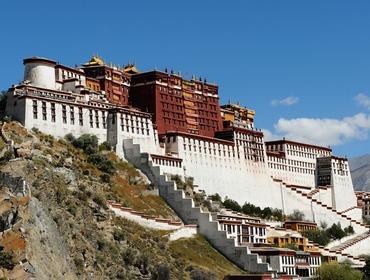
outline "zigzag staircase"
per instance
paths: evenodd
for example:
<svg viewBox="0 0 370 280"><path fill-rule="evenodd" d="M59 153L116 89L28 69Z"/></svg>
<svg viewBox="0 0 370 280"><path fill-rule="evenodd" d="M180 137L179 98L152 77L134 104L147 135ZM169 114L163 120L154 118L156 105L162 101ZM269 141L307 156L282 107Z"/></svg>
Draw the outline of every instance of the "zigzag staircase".
<svg viewBox="0 0 370 280"><path fill-rule="evenodd" d="M273 178L274 181L281 183L285 187L293 192L297 195L305 198L311 201L325 210L331 212L335 214L339 217L348 221L355 224L364 231L358 234L357 234L352 238L346 241L339 245L331 247L324 247L317 244L310 242L322 250L323 250L329 253L335 254L340 257L346 258L352 261L356 264L364 265L365 264L364 260L358 257L342 252L346 249L352 246L365 239L370 238L370 232L369 230L370 226L363 223L352 218L345 214L351 210L356 208L356 206L350 208L340 212L336 210L332 207L323 203L312 196L317 192L313 191L306 193L298 188L285 184L282 180Z"/></svg>
<svg viewBox="0 0 370 280"><path fill-rule="evenodd" d="M271 273L272 277L277 277L276 272L271 270L269 264L262 262L258 255L251 252L248 246L241 246L237 244L235 239L228 238L226 231L221 230L218 221L213 220L212 215L208 212L203 212L200 208L195 206L194 201L190 198L186 197L183 190L178 189L175 182L168 180L166 176L161 174L160 166L154 166L147 153L141 153L139 144L134 144L132 139L126 139L124 142L124 148L125 158L131 162L134 166L142 171L149 179L153 183L158 186L159 193L174 210L184 222L186 224L197 224L199 233L205 236L214 247L232 262L241 268L247 271L257 273Z"/></svg>
<svg viewBox="0 0 370 280"><path fill-rule="evenodd" d="M307 199L311 201L317 205L322 207L324 210L328 210L337 215L347 220L352 223L356 224L361 227L364 231L368 231L370 227L370 226L363 223L352 218L345 214L343 214L357 207L352 207L348 209L341 212L336 210L332 207L323 203L317 199L312 197L312 192L308 193L304 192L298 188L294 186L289 185L285 184L282 180L273 178L274 181L283 184L283 186L292 191L296 194Z"/></svg>

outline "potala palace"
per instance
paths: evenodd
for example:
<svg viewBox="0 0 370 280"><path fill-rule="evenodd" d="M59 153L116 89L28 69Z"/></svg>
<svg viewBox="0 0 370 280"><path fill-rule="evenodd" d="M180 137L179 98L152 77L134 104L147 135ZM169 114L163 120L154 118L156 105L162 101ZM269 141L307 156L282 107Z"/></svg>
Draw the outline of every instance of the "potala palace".
<svg viewBox="0 0 370 280"><path fill-rule="evenodd" d="M71 133L76 137L86 133L96 135L100 142L108 141L119 156L131 162L144 173L158 186L160 194L186 223L197 223L199 231L221 252L231 260L248 271L265 273L284 272L293 277L298 274L298 265L292 265L290 259L292 252L254 247L232 237L233 232L228 232L223 223L194 206L193 201L185 196L167 176L176 174L182 177L193 177L198 189L210 194L218 193L222 197L226 196L240 203L249 202L257 206L278 208L288 215L298 208L310 222L319 225L324 222L329 225L339 222L342 227L352 226L356 233L339 242L332 242L327 247L317 246L318 254L336 258L340 261L349 260L356 266L364 265L359 256L370 252L370 240L369 227L362 222L362 210L357 205L357 199L353 187L347 159L333 154L331 148L297 142L292 139L283 139L275 141L264 141L263 132L254 125L255 112L237 104L220 105L218 86L196 77L186 81L179 73L170 70L141 72L132 64L122 67L106 64L99 56L94 56L90 61L74 69L49 59L37 57L24 59L24 79L20 84L11 86L7 94L6 113L29 129L35 128L59 138ZM311 277L320 263L312 254L308 263L310 268L305 277ZM275 256L281 254L284 261L276 267L265 258L268 253ZM266 230L278 230L269 224ZM305 279L297 277L283 279Z"/></svg>

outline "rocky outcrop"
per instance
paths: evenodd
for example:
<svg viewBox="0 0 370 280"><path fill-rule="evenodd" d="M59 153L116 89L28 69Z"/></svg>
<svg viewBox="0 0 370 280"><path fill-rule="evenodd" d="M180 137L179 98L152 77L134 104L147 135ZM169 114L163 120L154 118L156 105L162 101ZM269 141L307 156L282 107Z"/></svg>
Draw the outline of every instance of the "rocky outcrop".
<svg viewBox="0 0 370 280"><path fill-rule="evenodd" d="M76 280L78 279L77 275L73 272L75 269L74 264L69 255L68 247L64 239L61 235L54 220L50 217L49 213L45 210L40 202L35 198L31 198L29 205L29 219L23 226L27 242L26 252L27 260L33 265L35 278L41 280L55 279L56 280Z"/></svg>

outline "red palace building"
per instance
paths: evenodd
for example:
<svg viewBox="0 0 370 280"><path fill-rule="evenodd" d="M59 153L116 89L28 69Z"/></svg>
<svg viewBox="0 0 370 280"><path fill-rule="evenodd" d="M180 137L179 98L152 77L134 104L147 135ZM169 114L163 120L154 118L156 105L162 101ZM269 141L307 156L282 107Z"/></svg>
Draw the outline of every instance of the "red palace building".
<svg viewBox="0 0 370 280"><path fill-rule="evenodd" d="M110 65L111 66L106 65L102 59L98 56L94 56L88 63L83 64L82 68L85 73L87 77L87 83L90 84L96 81L99 85L99 89L105 91L106 97L109 102L120 105L129 105L129 96L131 75L138 72L134 65L129 65L121 69L118 67Z"/></svg>
<svg viewBox="0 0 370 280"><path fill-rule="evenodd" d="M132 106L137 108L144 112L151 113L159 135L163 135L169 132L180 132L189 133L201 136L214 137L216 132L224 129L218 92L218 86L194 77L190 80L183 79L181 76L172 72L154 70L146 72L139 72L133 64L124 67L108 66L104 62L100 57L95 56L87 63L83 64L82 69L85 73L87 86L91 89L100 89L105 92L105 96L109 102L125 106Z"/></svg>
<svg viewBox="0 0 370 280"><path fill-rule="evenodd" d="M214 137L215 131L222 130L222 120L221 116L218 92L218 86L194 78L191 80L186 80L178 75L155 70L153 71L135 74L131 76L131 84L130 99L131 105L140 109L145 112L153 113L153 122L157 125L158 135L164 134L168 131L176 131L190 133L205 136Z"/></svg>

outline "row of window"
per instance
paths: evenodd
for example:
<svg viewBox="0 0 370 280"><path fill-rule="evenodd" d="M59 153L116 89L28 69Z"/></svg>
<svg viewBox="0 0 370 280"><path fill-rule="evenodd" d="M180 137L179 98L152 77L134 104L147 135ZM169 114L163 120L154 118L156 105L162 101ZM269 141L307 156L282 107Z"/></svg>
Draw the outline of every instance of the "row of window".
<svg viewBox="0 0 370 280"><path fill-rule="evenodd" d="M95 122L95 128L100 128L100 115L98 110L95 110L89 109L89 117L90 127L93 128ZM102 122L103 128L106 128L107 124L106 121L106 117L105 112L102 112ZM80 117L83 117L81 113ZM83 123L83 119L79 119L82 121Z"/></svg>
<svg viewBox="0 0 370 280"><path fill-rule="evenodd" d="M148 119L142 118L136 118L134 121L134 118L129 115L123 114L122 114L120 118L121 124L121 130L123 131L140 134L145 135L150 135L150 132Z"/></svg>
<svg viewBox="0 0 370 280"><path fill-rule="evenodd" d="M295 269L294 267L283 267L282 270L282 272L287 274L290 275L294 275L296 274Z"/></svg>
<svg viewBox="0 0 370 280"><path fill-rule="evenodd" d="M232 154L233 157L235 157L235 153L234 150L230 151L230 150L227 151L223 149L224 150L219 149L217 150L218 152L216 154L216 149L212 149L211 147L206 148L208 147L197 146L193 146L189 144L183 144L184 150L195 151L197 151L200 153L204 152L205 154L209 153L210 154L216 155L217 154L220 156L226 156L226 154L229 158ZM198 150L197 149L198 147Z"/></svg>
<svg viewBox="0 0 370 280"><path fill-rule="evenodd" d="M184 97L195 102L196 102L198 107L204 109L216 111L218 104L218 98L210 97L206 97L202 95L194 94L185 92L183 93L179 90L172 90L172 93L176 96L170 95L172 94L167 94L167 90L166 87L164 87L160 86L159 88L161 100L169 101L174 102L178 104L182 104L182 98ZM171 93L170 90L169 93Z"/></svg>
<svg viewBox="0 0 370 280"><path fill-rule="evenodd" d="M347 164L339 162L340 163L333 162L332 164L333 168L342 169L347 170Z"/></svg>
<svg viewBox="0 0 370 280"><path fill-rule="evenodd" d="M294 256L281 256L281 260L283 265L293 265L295 264L294 260Z"/></svg>
<svg viewBox="0 0 370 280"><path fill-rule="evenodd" d="M315 163L311 163L307 162L294 160L283 158L276 157L272 156L268 156L268 161L273 162L274 162L291 165L292 166L304 167L309 168L316 168L316 164Z"/></svg>
<svg viewBox="0 0 370 280"><path fill-rule="evenodd" d="M319 155L315 154L307 153L291 150L287 150L287 154L289 155L302 157L314 159Z"/></svg>
<svg viewBox="0 0 370 280"><path fill-rule="evenodd" d="M240 133L236 133L236 138L239 139L240 142L245 142L240 140L245 140L259 143L263 143L262 137L256 136L252 134Z"/></svg>
<svg viewBox="0 0 370 280"><path fill-rule="evenodd" d="M153 158L152 156L152 160L154 164L156 164L164 166L169 166L181 168L182 166L182 162L177 160L164 159L158 158Z"/></svg>
<svg viewBox="0 0 370 280"><path fill-rule="evenodd" d="M309 257L308 261L309 263L309 265L320 265L320 258L318 257Z"/></svg>
<svg viewBox="0 0 370 280"><path fill-rule="evenodd" d="M288 171L292 172L296 172L305 174L309 174L313 175L315 174L315 170L311 169L301 168L288 166L279 164L271 163L269 161L268 166L268 167L272 169Z"/></svg>
<svg viewBox="0 0 370 280"><path fill-rule="evenodd" d="M73 126L76 122L76 117L75 106L62 105L61 115L62 123L67 124L69 118L69 123ZM47 102L43 101L42 100L41 105L42 120L47 121L48 119L48 113ZM57 118L56 109L56 104L52 102L50 105L50 110L51 122L56 122ZM80 126L84 126L83 111L82 107L78 107L78 122ZM38 120L38 101L33 100L33 118ZM95 109L95 126L99 129L100 122L99 111ZM101 116L103 128L106 128L107 125L106 120L106 113L101 111ZM93 111L94 110L90 109L90 126L93 127L94 125L93 115Z"/></svg>
<svg viewBox="0 0 370 280"><path fill-rule="evenodd" d="M255 227L242 224L234 225L230 224L226 224L221 222L220 221L221 229L227 231L228 234L236 234L241 235L239 234L248 235L256 235L262 237L266 236L266 229L261 227Z"/></svg>

